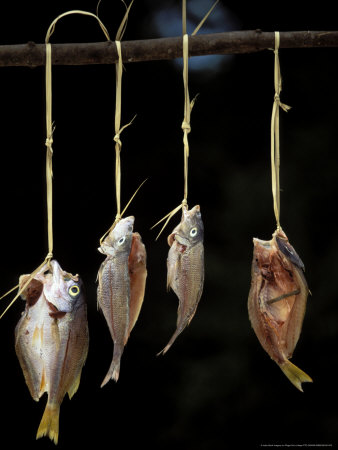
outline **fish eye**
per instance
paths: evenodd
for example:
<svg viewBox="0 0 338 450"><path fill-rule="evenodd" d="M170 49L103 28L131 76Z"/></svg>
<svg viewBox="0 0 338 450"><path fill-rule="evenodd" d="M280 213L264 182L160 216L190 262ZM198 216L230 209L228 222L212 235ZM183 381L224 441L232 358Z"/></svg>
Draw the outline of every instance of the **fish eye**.
<svg viewBox="0 0 338 450"><path fill-rule="evenodd" d="M69 288L68 292L71 297L75 297L80 293L80 289L77 285L73 285Z"/></svg>
<svg viewBox="0 0 338 450"><path fill-rule="evenodd" d="M195 237L197 234L197 227L195 227L190 230L190 235L191 237Z"/></svg>
<svg viewBox="0 0 338 450"><path fill-rule="evenodd" d="M118 245L122 245L125 241L125 240L126 239L124 235L123 237L119 239L118 244Z"/></svg>

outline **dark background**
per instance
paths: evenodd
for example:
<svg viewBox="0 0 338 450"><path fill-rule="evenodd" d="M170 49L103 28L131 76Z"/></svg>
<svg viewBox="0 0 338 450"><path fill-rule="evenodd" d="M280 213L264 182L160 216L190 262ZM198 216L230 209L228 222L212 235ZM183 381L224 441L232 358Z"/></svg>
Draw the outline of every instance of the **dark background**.
<svg viewBox="0 0 338 450"><path fill-rule="evenodd" d="M270 169L270 121L273 96L273 53L268 51L222 59L217 67L207 63L202 71L191 71L189 81L191 97L200 93L191 118L189 177L189 206L200 203L205 227L206 277L204 291L196 316L165 357L156 357L175 329L177 298L166 290L167 235L180 219L177 215L157 242L150 226L181 202L183 195L183 150L181 124L183 117L183 86L180 68L171 61L126 64L123 78L122 125L138 114L133 124L122 135L122 206L126 203L142 180L148 178L127 212L135 216L135 230L140 232L148 251L148 278L144 305L123 356L119 382L99 388L111 361L113 346L104 318L96 309L96 275L103 258L97 251L99 239L111 224L115 216L114 167L114 145L115 71L113 66L53 67L54 173L54 256L65 270L82 275L87 291L90 349L78 392L70 402L66 396L61 408L59 449L69 449L89 445L96 448L224 449L229 448L259 448L263 445L338 444L337 379L337 345L338 313L337 300L338 246L336 214L338 149L337 145L338 63L337 49L281 49L280 57L283 82L282 101L293 107L288 114L281 112L281 224L306 266L306 276L311 291L301 337L291 361L311 375L315 383L304 385L304 393L298 392L260 346L248 320L246 303L249 289L253 237L269 239L275 228L272 204ZM2 294L15 285L20 274L29 273L41 263L47 253L45 178L45 105L43 68L0 68L1 125L0 130L1 255L0 288ZM38 448L54 448L48 439L34 440L46 401L45 395L37 405L30 397L14 351L14 328L25 305L19 299L0 322L1 440L16 448L24 444ZM265 31L337 30L334 2L254 2L222 1L219 7L233 18L215 31L258 29ZM55 17L70 9L96 10L96 0L78 0L38 2L2 2L0 9L0 45L44 41L46 30ZM181 3L176 1L134 0L124 40L155 38L161 35L153 17ZM59 21L50 42L89 42L105 40L95 19L72 15ZM119 0L104 0L99 15L113 37L125 11ZM161 23L165 35L178 35L175 28L168 12L168 20ZM192 20L196 26L200 17L199 8ZM211 5L205 0L204 12ZM8 300L1 300L4 309Z"/></svg>

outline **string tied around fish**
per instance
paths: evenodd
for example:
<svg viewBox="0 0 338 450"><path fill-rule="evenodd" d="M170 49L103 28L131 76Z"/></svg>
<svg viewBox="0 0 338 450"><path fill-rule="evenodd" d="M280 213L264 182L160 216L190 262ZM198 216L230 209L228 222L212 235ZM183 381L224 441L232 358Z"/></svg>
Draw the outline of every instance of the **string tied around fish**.
<svg viewBox="0 0 338 450"><path fill-rule="evenodd" d="M116 79L116 89L115 112L115 134L113 139L115 143L115 183L116 205L116 210L117 210L113 224L109 228L100 239L100 245L101 245L106 236L113 230L122 217L135 196L146 180L143 181L136 190L121 212L121 161L120 156L122 148L122 144L121 135L124 130L132 124L136 117L136 115L132 118L130 122L121 127L122 91L122 82L123 64L121 44L121 39L122 39L127 26L128 16L134 0L132 0L128 7L126 7L126 11L115 37L115 43L118 56L118 60L115 65ZM97 6L97 16L100 3L100 1Z"/></svg>
<svg viewBox="0 0 338 450"><path fill-rule="evenodd" d="M280 101L280 95L282 88L282 82L279 58L280 35L279 31L275 31L275 48L271 49L274 53L274 91L275 89L271 120L271 165L272 183L273 207L276 220L277 229L281 229L280 222L280 152L279 129L279 108L283 109L286 112L292 108Z"/></svg>
<svg viewBox="0 0 338 450"><path fill-rule="evenodd" d="M94 17L98 22L108 41L110 41L110 37L106 28L98 16L90 12L81 10L70 10L58 16L50 25L47 31L45 39L46 52L45 69L46 110L46 138L45 142L46 150L46 178L47 200L47 224L48 246L48 253L43 261L30 275L6 308L0 316L0 320L8 310L25 290L29 285L36 274L42 270L44 266L51 270L51 265L50 263L53 258L53 189L52 180L53 176L52 163L53 150L52 146L53 142L53 135L55 128L52 119L52 47L49 41L51 36L55 30L56 23L62 18L69 15L78 14ZM1 297L0 300L4 298L20 286L16 285Z"/></svg>
<svg viewBox="0 0 338 450"><path fill-rule="evenodd" d="M186 0L183 0L182 5L182 28L183 40L182 44L183 60L183 74L184 96L184 118L181 127L183 131L184 159L184 197L182 203L175 208L150 228L152 229L165 220L164 224L156 238L157 240L167 225L170 220L176 213L182 209L188 209L188 169L189 147L188 135L191 131L191 126L190 122L191 112L195 103L198 94L190 101L188 82L188 70L189 48L189 35L187 34L186 7ZM206 14L192 33L192 36L198 32L217 4L220 0L216 0L215 2Z"/></svg>

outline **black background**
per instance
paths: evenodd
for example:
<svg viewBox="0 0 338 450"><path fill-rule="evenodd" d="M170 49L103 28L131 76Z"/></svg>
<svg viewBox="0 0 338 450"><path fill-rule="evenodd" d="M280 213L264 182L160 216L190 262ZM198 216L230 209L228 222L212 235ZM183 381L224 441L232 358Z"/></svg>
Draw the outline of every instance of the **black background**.
<svg viewBox="0 0 338 450"><path fill-rule="evenodd" d="M96 273L103 258L97 251L99 239L111 224L115 215L114 170L114 144L115 70L113 66L53 67L54 173L54 256L65 270L82 275L87 292L90 347L79 390L71 401L65 398L61 408L59 449L88 445L98 448L136 447L182 449L260 448L263 444L321 444L336 446L338 441L337 380L337 346L338 312L337 304L338 242L336 227L338 140L337 128L338 80L338 49L291 49L279 51L283 81L282 101L293 107L288 114L281 112L281 224L304 262L311 291L301 337L292 361L311 376L315 383L304 385L304 394L297 391L262 349L249 324L246 304L250 281L253 236L268 240L275 228L270 181L270 121L273 96L273 53L269 51L233 57L215 72L191 73L189 81L191 96L200 93L191 118L189 177L189 206L200 203L205 227L206 276L204 292L196 316L165 357L156 357L175 329L177 300L173 293L166 293L166 236L179 220L177 215L157 242L150 226L181 202L183 195L183 152L181 124L183 117L183 86L181 72L169 61L128 64L123 76L122 125L137 114L134 124L122 133L122 205L126 203L142 180L148 178L127 212L135 216L135 230L140 232L148 251L148 279L144 305L123 356L119 382L99 388L111 361L113 345L103 317L96 309ZM0 128L1 261L0 286L3 293L16 284L19 275L36 269L47 253L45 178L45 117L44 68L0 68L1 123ZM45 404L46 396L37 404L30 398L14 350L14 328L25 305L19 300L0 322L1 441L10 441L12 448L30 444L37 448L54 448L47 438L35 442L35 435ZM249 2L221 1L238 19L238 29L287 30L337 30L334 2ZM78 0L38 2L2 2L0 9L0 45L44 41L46 30L55 17L72 8L95 12L96 0ZM159 37L150 19L153 12L181 2L134 0L124 40ZM93 18L73 16L60 21L50 42L89 42L105 40ZM124 12L119 0L103 0L99 14L113 37Z"/></svg>

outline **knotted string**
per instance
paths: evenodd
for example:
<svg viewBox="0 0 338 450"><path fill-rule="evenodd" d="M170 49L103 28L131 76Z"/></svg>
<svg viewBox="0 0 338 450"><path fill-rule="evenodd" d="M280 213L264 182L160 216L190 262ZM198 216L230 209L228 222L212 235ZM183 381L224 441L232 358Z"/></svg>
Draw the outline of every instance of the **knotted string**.
<svg viewBox="0 0 338 450"><path fill-rule="evenodd" d="M274 66L274 87L275 91L271 121L271 162L272 184L273 204L274 212L278 230L280 227L280 181L279 177L280 167L280 150L279 127L279 108L281 108L287 112L291 107L285 104L280 101L280 93L282 89L282 83L278 51L280 43L280 35L277 30L275 33Z"/></svg>
<svg viewBox="0 0 338 450"><path fill-rule="evenodd" d="M86 11L78 10L71 10L60 15L52 22L47 31L45 39L46 49L45 81L46 95L46 138L45 142L46 150L46 177L47 199L47 221L48 243L48 252L44 260L31 274L13 299L1 315L0 320L17 299L25 290L38 272L43 271L45 267L50 269L50 262L53 257L53 227L52 202L53 198L52 193L52 180L53 174L52 165L53 147L52 149L53 139L53 131L54 131L52 119L52 48L49 40L55 29L55 26L58 20L65 16L72 14L80 14L94 17L99 23L108 41L110 38L107 29L96 15ZM4 298L15 289L19 286L17 285L1 297L0 299Z"/></svg>
<svg viewBox="0 0 338 450"><path fill-rule="evenodd" d="M53 257L53 222L52 199L53 190L52 179L53 175L52 166L52 162L53 150L52 146L53 142L52 108L52 52L50 43L46 42L46 53L45 76L46 102L46 139L45 143L46 147L46 177L47 199L47 221L48 243L48 253L45 259L45 261L49 263Z"/></svg>
<svg viewBox="0 0 338 450"><path fill-rule="evenodd" d="M115 177L116 211L115 220L111 226L100 239L100 246L104 239L114 228L121 219L124 213L139 190L146 180L144 180L134 193L121 213L121 160L120 156L122 147L121 134L123 130L132 124L136 116L128 123L121 127L122 88L122 82L123 64L121 46L121 40L125 31L129 13L134 0L132 0L126 11L118 30L116 36L115 44L116 46L118 56L118 60L115 65L116 77L116 90L115 113L115 134L113 139L115 143Z"/></svg>
<svg viewBox="0 0 338 450"><path fill-rule="evenodd" d="M179 205L164 217L151 227L151 229L165 220L164 224L156 238L156 241L167 225L170 220L176 213L182 209L188 209L188 169L189 147L188 135L191 131L190 119L192 110L197 96L190 102L190 99L188 85L188 73L189 45L189 40L187 32L186 17L186 0L183 0L182 5L182 19L183 49L183 73L184 95L184 118L182 123L184 152L184 197L181 204ZM219 0L216 1L193 32L192 35L195 35L199 30L217 4Z"/></svg>
<svg viewBox="0 0 338 450"><path fill-rule="evenodd" d="M47 148L46 155L46 173L47 195L47 211L48 233L48 253L43 264L47 261L48 265L53 256L53 225L52 218L53 220L52 211L52 176L53 178L52 164L53 148L52 150L53 138L52 107L52 48L49 42L51 36L55 30L56 23L62 18L69 15L76 14L85 15L93 17L97 20L107 40L111 40L109 34L106 28L97 15L86 11L78 10L71 10L59 15L50 25L47 31L45 39L46 49L46 76L45 80L46 90L46 141L45 143Z"/></svg>

